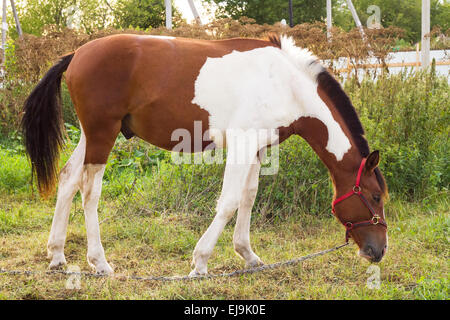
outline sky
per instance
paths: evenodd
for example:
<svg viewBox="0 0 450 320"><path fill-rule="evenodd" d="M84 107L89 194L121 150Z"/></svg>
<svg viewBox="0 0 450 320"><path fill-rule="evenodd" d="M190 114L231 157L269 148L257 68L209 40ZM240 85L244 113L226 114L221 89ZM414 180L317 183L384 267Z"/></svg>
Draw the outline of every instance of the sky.
<svg viewBox="0 0 450 320"><path fill-rule="evenodd" d="M174 4L181 12L183 16L188 22L192 22L194 19L193 15L188 2L187 0L174 0ZM202 1L200 0L194 0L194 3L198 12L203 23L207 23L212 19L211 15L207 13L206 8L202 5Z"/></svg>

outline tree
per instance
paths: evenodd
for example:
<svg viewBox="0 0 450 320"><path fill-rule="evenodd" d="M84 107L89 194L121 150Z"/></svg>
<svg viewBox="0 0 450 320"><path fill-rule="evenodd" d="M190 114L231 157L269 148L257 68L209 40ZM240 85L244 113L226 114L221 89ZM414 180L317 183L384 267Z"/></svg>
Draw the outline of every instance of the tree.
<svg viewBox="0 0 450 320"><path fill-rule="evenodd" d="M271 25L284 19L289 20L289 0L247 0L243 1L237 0L202 0L207 5L215 4L217 6L216 15L217 18L229 17L236 19L245 16L256 20L256 23L261 24L267 23ZM307 22L311 22L325 19L326 15L326 10L325 1L299 0L293 0L293 9L294 23L297 24Z"/></svg>
<svg viewBox="0 0 450 320"><path fill-rule="evenodd" d="M354 6L363 25L366 25L366 21L373 14L367 12L368 6L375 5L380 8L381 16L381 25L385 27L394 26L399 27L405 30L405 37L408 42L416 42L420 40L421 36L421 0L352 0ZM272 24L279 21L284 18L288 20L289 14L288 10L289 0L202 0L207 5L215 4L217 6L216 17L229 17L236 19L245 16L255 19L258 24L267 23ZM324 21L326 16L326 0L293 0L294 18L294 23L297 24L305 22ZM450 0L431 0L431 27L439 25L443 31L448 30L450 21ZM333 25L348 31L356 26L350 11L347 6L346 0L333 0Z"/></svg>
<svg viewBox="0 0 450 320"><path fill-rule="evenodd" d="M399 27L405 30L405 39L410 42L416 42L420 40L421 36L421 0L352 0L361 21L364 25L369 17L373 13L367 13L368 6L375 5L380 8L381 17L381 24L383 27L394 26ZM449 29L450 15L450 4L448 0L441 1L437 0L431 0L431 28L439 24L443 30ZM338 9L333 13L334 23L346 30L356 27L344 0L338 0Z"/></svg>
<svg viewBox="0 0 450 320"><path fill-rule="evenodd" d="M111 21L112 16L110 10L104 2L100 2L96 0L26 0L28 1L16 3L17 9L23 32L28 34L41 35L46 25L52 25L58 28L71 27L75 27L89 33L107 26ZM13 18L9 17L9 25L14 26Z"/></svg>
<svg viewBox="0 0 450 320"><path fill-rule="evenodd" d="M134 28L147 29L151 27L155 28L165 25L165 0L118 0L115 9L115 26L121 28L127 28L131 27ZM181 15L177 10L175 6L172 6L172 13L175 22L181 20Z"/></svg>

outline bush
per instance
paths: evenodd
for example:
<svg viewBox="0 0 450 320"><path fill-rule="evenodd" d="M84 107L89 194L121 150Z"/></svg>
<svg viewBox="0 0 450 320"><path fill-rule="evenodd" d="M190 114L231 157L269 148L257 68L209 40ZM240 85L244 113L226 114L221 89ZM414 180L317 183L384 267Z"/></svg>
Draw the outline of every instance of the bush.
<svg viewBox="0 0 450 320"><path fill-rule="evenodd" d="M448 189L450 176L448 159L449 133L449 87L448 80L444 77L437 79L432 69L430 73L420 72L408 74L406 71L398 75L384 75L377 81L364 80L360 85L350 81L346 83L346 89L361 117L366 130L368 140L372 148L381 150L382 159L381 168L387 180L390 190L396 195L405 197L410 200L417 199L444 189Z"/></svg>

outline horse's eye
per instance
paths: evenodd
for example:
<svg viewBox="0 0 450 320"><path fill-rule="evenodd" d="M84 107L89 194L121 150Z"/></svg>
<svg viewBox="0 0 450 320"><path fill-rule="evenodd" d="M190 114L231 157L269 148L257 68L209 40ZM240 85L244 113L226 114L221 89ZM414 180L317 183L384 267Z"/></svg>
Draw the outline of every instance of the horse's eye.
<svg viewBox="0 0 450 320"><path fill-rule="evenodd" d="M374 195L372 196L374 201L378 203L379 203L381 199L380 195Z"/></svg>

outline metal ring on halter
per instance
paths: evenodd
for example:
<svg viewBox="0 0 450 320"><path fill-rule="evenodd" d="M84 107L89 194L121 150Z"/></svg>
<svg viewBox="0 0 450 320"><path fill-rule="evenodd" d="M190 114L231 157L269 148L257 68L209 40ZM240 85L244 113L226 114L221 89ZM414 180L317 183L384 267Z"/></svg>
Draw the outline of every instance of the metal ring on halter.
<svg viewBox="0 0 450 320"><path fill-rule="evenodd" d="M345 223L345 226L347 230L351 230L353 227L353 223L349 222Z"/></svg>
<svg viewBox="0 0 450 320"><path fill-rule="evenodd" d="M356 194L360 192L361 192L361 187L356 185L353 187L353 192Z"/></svg>
<svg viewBox="0 0 450 320"><path fill-rule="evenodd" d="M373 225L375 225L379 223L379 220L382 218L378 215L374 215L371 220Z"/></svg>

